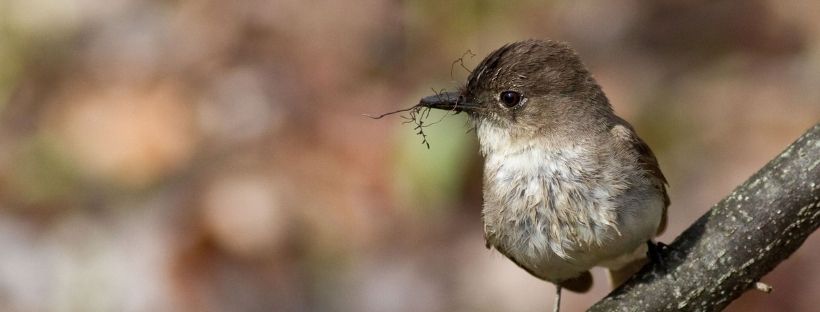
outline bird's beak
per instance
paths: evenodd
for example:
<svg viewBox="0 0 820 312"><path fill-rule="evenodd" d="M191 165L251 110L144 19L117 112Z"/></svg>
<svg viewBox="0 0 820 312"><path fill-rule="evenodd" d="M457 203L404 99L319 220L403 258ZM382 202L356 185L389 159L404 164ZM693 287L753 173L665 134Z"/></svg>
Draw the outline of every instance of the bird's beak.
<svg viewBox="0 0 820 312"><path fill-rule="evenodd" d="M474 103L468 103L462 95L458 92L444 92L433 95L424 97L419 101L419 106L445 110L449 110L457 112L461 112L463 111L469 113L476 111L477 107Z"/></svg>

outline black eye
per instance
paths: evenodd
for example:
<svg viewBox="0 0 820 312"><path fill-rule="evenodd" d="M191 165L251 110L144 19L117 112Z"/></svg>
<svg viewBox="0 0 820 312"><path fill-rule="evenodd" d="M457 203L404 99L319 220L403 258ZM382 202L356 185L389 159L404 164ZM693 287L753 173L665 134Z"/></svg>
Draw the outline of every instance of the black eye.
<svg viewBox="0 0 820 312"><path fill-rule="evenodd" d="M506 107L511 108L517 105L521 102L522 98L521 94L517 92L513 91L505 91L500 94L500 99L501 101Z"/></svg>

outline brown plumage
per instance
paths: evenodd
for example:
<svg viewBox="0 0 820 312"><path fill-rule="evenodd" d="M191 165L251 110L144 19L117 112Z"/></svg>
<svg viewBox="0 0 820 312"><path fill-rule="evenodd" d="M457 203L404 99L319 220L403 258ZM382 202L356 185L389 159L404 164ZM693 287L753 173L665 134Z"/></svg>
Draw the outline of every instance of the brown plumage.
<svg viewBox="0 0 820 312"><path fill-rule="evenodd" d="M611 269L614 283L618 283L637 269L643 261L645 243L665 228L668 199L665 178L652 151L637 135L631 125L616 115L603 92L572 49L565 44L552 41L527 40L503 46L486 57L469 76L466 86L461 92L424 98L420 104L431 108L454 109L468 113L475 125L482 153L485 157L483 222L487 243L534 276L555 283L559 294L562 287L581 292L589 289L592 280L588 270L596 265Z"/></svg>

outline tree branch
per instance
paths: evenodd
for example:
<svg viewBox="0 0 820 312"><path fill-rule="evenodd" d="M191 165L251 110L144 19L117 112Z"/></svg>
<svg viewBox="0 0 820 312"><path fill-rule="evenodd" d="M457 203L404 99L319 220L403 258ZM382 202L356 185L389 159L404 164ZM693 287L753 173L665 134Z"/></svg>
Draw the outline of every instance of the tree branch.
<svg viewBox="0 0 820 312"><path fill-rule="evenodd" d="M701 217L672 243L662 254L663 266L654 263L646 266L622 286L591 307L588 311L719 311L747 290L754 288L757 281L794 252L820 224L820 124L816 124L784 151Z"/></svg>

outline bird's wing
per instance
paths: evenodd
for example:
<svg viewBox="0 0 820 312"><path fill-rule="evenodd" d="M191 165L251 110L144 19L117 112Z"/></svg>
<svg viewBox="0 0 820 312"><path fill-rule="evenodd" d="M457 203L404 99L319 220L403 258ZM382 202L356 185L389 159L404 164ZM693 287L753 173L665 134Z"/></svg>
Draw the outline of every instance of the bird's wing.
<svg viewBox="0 0 820 312"><path fill-rule="evenodd" d="M641 169L648 173L650 178L657 189L663 195L664 205L661 221L655 234L659 235L665 230L667 223L667 211L670 201L667 191L668 183L660 168L657 160L654 154L650 148L637 134L630 124L617 116L617 122L615 127L622 126L615 135L616 139L624 140L631 145L633 149L638 153L638 164Z"/></svg>

